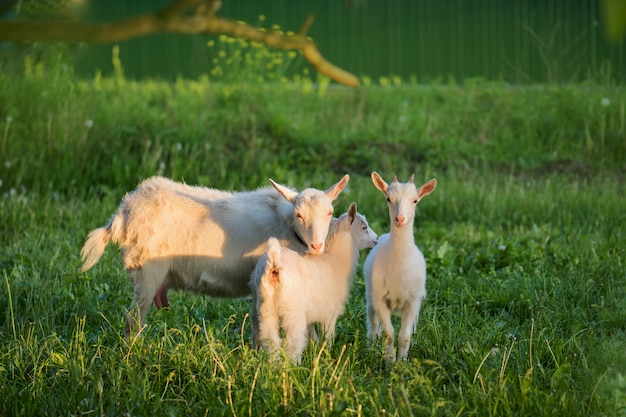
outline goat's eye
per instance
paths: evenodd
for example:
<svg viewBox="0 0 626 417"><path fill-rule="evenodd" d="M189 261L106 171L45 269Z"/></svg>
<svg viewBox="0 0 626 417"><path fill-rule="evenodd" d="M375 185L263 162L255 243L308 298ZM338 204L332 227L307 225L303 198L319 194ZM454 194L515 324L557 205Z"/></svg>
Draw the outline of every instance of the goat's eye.
<svg viewBox="0 0 626 417"><path fill-rule="evenodd" d="M387 202L390 203L391 203L391 200L388 196L387 198Z"/></svg>
<svg viewBox="0 0 626 417"><path fill-rule="evenodd" d="M415 198L413 201L413 204L417 204L418 202L417 198L416 200Z"/></svg>
<svg viewBox="0 0 626 417"><path fill-rule="evenodd" d="M300 220L304 219L303 218L301 214L299 213L295 213L296 217Z"/></svg>

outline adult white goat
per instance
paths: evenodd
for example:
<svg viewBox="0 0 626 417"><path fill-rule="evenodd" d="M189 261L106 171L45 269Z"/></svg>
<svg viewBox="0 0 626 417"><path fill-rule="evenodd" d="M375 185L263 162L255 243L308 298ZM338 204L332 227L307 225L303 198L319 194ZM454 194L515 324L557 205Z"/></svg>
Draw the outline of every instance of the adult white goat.
<svg viewBox="0 0 626 417"><path fill-rule="evenodd" d="M262 347L275 356L281 346L280 327L285 331L284 348L291 359L299 363L309 337L317 341L314 323L320 323L320 329L329 345L334 340L335 327L338 317L343 314L350 287L359 259L359 251L367 247L373 247L377 241L377 236L369 226L364 216L356 212L356 203L351 203L348 211L333 221L327 241L325 253L317 257L295 252L280 245L279 241L273 238L268 240L267 253L260 258L250 280L253 294L251 318L254 344Z"/></svg>
<svg viewBox="0 0 626 417"><path fill-rule="evenodd" d="M169 306L167 289L183 289L218 297L240 297L250 294L249 277L259 258L265 251L268 238L275 237L292 249L316 255L323 254L333 211L333 202L349 181L349 175L345 176L325 192L310 187L299 193L271 180L273 186L246 192L229 192L178 183L162 177L152 177L142 182L135 191L125 196L117 212L106 226L93 230L89 235L82 249L83 272L97 264L110 240L121 248L123 262L129 278L133 284L135 296L125 320L125 335L137 332L145 320L153 299L158 308Z"/></svg>
<svg viewBox="0 0 626 417"><path fill-rule="evenodd" d="M386 336L385 340L386 348L385 356L388 361L395 361L394 338L394 330L391 320L391 314L401 311L401 327L398 339L398 358L406 361L411 335L415 332L422 301L426 294L425 284L426 280L426 266L423 254L414 243L413 228L416 206L420 199L429 194L435 189L437 182L434 178L418 188L415 187L413 174L407 183L399 183L394 175L391 185L387 184L376 171L371 173L372 183L386 196L391 224L390 232L381 236L378 243L368 255L364 263L363 271L366 282L368 333L370 338L375 339L381 335L381 323Z"/></svg>

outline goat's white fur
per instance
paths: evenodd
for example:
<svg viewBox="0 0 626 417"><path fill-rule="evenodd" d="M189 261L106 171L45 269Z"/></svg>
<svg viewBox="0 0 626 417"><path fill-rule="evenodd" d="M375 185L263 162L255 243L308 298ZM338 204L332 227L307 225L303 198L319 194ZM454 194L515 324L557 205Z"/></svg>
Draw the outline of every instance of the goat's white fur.
<svg viewBox="0 0 626 417"><path fill-rule="evenodd" d="M356 271L360 250L375 245L378 237L369 226L364 216L356 212L356 203L352 203L348 211L333 221L327 241L325 253L316 257L299 253L281 246L278 240L269 238L266 254L260 258L251 276L250 284L253 290L253 300L251 314L254 345L262 347L275 356L283 345L289 358L299 363L309 337L317 341L314 324L318 323L327 343L331 344L334 338L336 322L339 316L343 314L352 279ZM280 336L280 328L284 329L285 337L283 342Z"/></svg>
<svg viewBox="0 0 626 417"><path fill-rule="evenodd" d="M125 196L118 210L106 226L92 230L81 251L84 272L95 265L103 254L106 245L112 241L121 248L123 264L134 287L135 296L125 320L125 332L127 336L138 330L145 321L153 299L158 308L169 306L167 295L168 289L182 289L220 297L238 297L250 294L249 277L259 258L265 251L268 238L275 237L294 250L319 255L323 253L333 211L333 202L349 181L349 176L345 175L341 180L325 191L309 188L299 193L271 180L272 186L246 192L228 192L180 183L161 177L152 177L142 182L135 191Z"/></svg>
<svg viewBox="0 0 626 417"><path fill-rule="evenodd" d="M394 330L391 319L392 313L401 312L401 327L398 337L398 359L406 360L412 334L416 331L417 323L422 301L426 294L426 266L424 256L414 242L413 228L416 206L420 199L434 191L437 182L434 178L418 188L415 187L413 174L407 183L399 183L395 175L391 184L387 184L378 173L372 172L371 178L374 185L386 196L391 224L390 232L381 236L378 243L367 256L363 268L366 285L368 336L373 339L379 338L382 329L385 333L386 357L388 361L396 361L394 345Z"/></svg>

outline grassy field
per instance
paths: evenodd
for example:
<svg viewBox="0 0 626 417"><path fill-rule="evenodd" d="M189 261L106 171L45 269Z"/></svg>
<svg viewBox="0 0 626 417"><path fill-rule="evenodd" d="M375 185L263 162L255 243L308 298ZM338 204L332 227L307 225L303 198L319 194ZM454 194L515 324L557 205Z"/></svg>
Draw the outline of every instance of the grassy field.
<svg viewBox="0 0 626 417"><path fill-rule="evenodd" d="M381 82L354 89L336 88L323 83L217 84L206 79L135 83L118 75L79 81L66 72L34 65L22 71L0 73L0 337L0 415L321 415L626 416L626 189L625 89L594 84L522 88L477 80L462 84L421 85ZM182 292L171 294L172 310L150 312L149 325L140 338L123 339L123 318L133 293L113 246L94 269L81 274L79 253L87 232L106 223L126 192L147 176L159 174L194 184L237 190L266 186L270 177L298 188L328 186L348 172L352 179L335 206L338 215L354 200L378 234L389 228L385 200L368 179L372 170L405 180L414 172L418 183L433 177L439 181L436 191L421 202L414 232L428 264L427 295L406 364L385 365L381 346L366 339L364 283L359 269L345 314L339 321L336 343L331 347L310 344L301 366L268 363L266 356L249 346L248 300L219 300Z"/></svg>

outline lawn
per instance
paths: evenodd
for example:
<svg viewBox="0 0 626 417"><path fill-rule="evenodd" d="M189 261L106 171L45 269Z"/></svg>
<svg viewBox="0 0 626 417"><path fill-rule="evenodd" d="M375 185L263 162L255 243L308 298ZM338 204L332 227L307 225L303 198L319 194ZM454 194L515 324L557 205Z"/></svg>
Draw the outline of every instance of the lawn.
<svg viewBox="0 0 626 417"><path fill-rule="evenodd" d="M355 89L303 82L217 83L205 78L172 82L127 80L122 74L79 81L69 72L35 65L0 75L0 310L0 415L341 415L626 416L626 206L624 202L626 166L625 89L597 84L522 87L474 79L461 84L370 83ZM437 190L420 202L415 227L416 242L425 254L428 269L427 294L406 363L386 364L382 346L366 338L364 283L360 267L333 347L310 344L299 367L287 362L270 364L265 354L250 347L249 299L220 300L184 292L171 293L171 311L152 310L141 337L123 338L123 317L133 295L116 247L109 247L97 267L81 274L79 253L87 232L106 223L124 196L143 179L157 174L194 184L230 190L247 190L268 185L268 177L297 188L329 186L347 172L352 180L335 205L336 216L355 200L377 234L390 228L385 201L369 180L374 169L388 179L395 173L405 182L413 172L418 184L437 177Z"/></svg>

